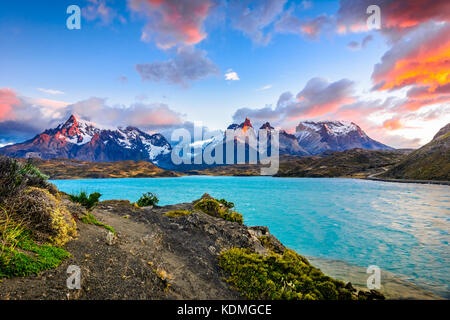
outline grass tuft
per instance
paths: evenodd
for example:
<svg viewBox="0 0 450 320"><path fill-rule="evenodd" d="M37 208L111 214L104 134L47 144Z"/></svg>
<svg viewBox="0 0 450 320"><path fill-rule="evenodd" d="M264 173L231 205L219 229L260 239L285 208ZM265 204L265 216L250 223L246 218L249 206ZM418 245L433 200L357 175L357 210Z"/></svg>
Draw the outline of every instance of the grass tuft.
<svg viewBox="0 0 450 320"><path fill-rule="evenodd" d="M187 210L173 210L175 211L170 211L163 214L169 217L173 217L173 218L189 215L193 212L191 212Z"/></svg>
<svg viewBox="0 0 450 320"><path fill-rule="evenodd" d="M90 224L98 226L103 227L107 230L111 231L114 235L118 235L117 234L114 228L110 226L98 221L92 213L88 213L88 214L82 217L81 220L82 222L86 224Z"/></svg>

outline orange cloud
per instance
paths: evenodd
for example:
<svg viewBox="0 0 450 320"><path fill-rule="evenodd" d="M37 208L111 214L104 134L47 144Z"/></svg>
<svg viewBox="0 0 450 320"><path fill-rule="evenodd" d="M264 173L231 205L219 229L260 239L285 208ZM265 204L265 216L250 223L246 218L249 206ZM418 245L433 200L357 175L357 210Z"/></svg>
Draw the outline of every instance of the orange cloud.
<svg viewBox="0 0 450 320"><path fill-rule="evenodd" d="M444 37L436 39L442 41L433 47L434 43L426 42L409 55L402 58L397 61L393 69L386 72L375 77L375 81L384 81L384 83L378 90L387 90L399 88L410 85L424 85L429 87L431 93L440 86L450 83L450 37L448 32ZM446 28L449 33L450 28Z"/></svg>
<svg viewBox="0 0 450 320"><path fill-rule="evenodd" d="M387 120L383 123L383 127L384 129L393 130L397 130L403 128L403 125L399 119L389 119L391 120Z"/></svg>
<svg viewBox="0 0 450 320"><path fill-rule="evenodd" d="M19 104L20 102L16 95L11 89L5 88L4 89L0 89L0 121L10 120L14 118L14 115L13 106Z"/></svg>
<svg viewBox="0 0 450 320"><path fill-rule="evenodd" d="M382 62L376 65L372 77L375 84L375 89L380 91L391 90L395 90L410 87L407 95L408 99L401 108L404 110L415 111L426 105L447 102L450 98L450 36L450 24L436 24L432 23L424 26L410 37L394 45L382 58Z"/></svg>

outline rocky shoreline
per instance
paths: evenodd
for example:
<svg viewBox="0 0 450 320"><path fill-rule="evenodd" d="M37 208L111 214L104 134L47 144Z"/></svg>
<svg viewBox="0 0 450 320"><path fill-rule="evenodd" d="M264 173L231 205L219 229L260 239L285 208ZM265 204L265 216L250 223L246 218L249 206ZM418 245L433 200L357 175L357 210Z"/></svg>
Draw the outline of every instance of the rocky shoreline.
<svg viewBox="0 0 450 320"><path fill-rule="evenodd" d="M100 202L90 213L104 225L111 226L117 235L112 236L110 231L96 225L77 223L78 238L67 243L63 248L71 254L59 267L26 277L14 277L0 281L0 299L84 299L88 300L121 299L245 299L245 295L228 282L226 272L219 266L218 259L221 253L234 248L241 248L262 257L276 253L281 254L287 250L269 231L266 227L250 227L194 210L196 202L157 207L159 206L140 208L120 199ZM68 265L77 265L81 270L81 290L71 290L66 287ZM379 293L353 289L350 283L344 288L356 298L373 299L385 298ZM75 206L76 210L72 209L78 219L85 213L83 208ZM170 212L186 212L187 209L192 213L180 216L166 214ZM205 194L204 199L210 198Z"/></svg>

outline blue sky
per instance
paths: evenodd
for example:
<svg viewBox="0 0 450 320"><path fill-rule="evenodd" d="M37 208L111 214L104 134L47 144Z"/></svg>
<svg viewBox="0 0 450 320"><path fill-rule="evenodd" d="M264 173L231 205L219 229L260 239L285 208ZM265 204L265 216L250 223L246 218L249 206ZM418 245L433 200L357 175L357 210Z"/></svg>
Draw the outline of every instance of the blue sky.
<svg viewBox="0 0 450 320"><path fill-rule="evenodd" d="M311 79L319 77L331 84L347 78L352 84L352 97L359 101L375 97L385 100L390 96L401 99L406 89L395 92L370 92L374 84L371 78L375 66L393 45L378 31L338 33L333 23L318 26L316 38L312 40L308 33L296 29L288 33L277 31L276 25L282 16L289 13L304 24L322 15L331 21L337 17L341 4L336 1L251 1L233 6L226 1L196 0L191 3L210 4L207 14L183 21L197 26L206 35L199 41L188 43L178 31L162 31L152 25L150 39L142 40L143 33L148 32L151 19L164 13L171 4L181 6L183 15L190 12L185 0L164 1L157 5L138 0L120 1L97 0L83 1L47 1L3 1L0 5L0 41L3 47L0 51L0 88L9 88L21 100L36 105L55 102L58 106L70 105L95 97L105 99L104 104L110 107L127 108L137 103L149 105L164 105L184 121L200 121L211 128L224 128L235 120L233 116L237 110L244 108L259 110L270 104L274 110L281 93L290 92L295 96L303 90ZM194 80L187 80L182 84L164 80L164 73L161 81L144 81L136 66L140 64L152 65L177 59L183 50L192 52L201 59L206 59L217 69L198 73ZM271 35L270 41L262 43L236 24L238 10L261 12L261 17L269 4L283 8L260 29L263 35ZM405 126L392 133L378 130L393 113L374 115L371 122L367 118L341 119L360 123L367 130L389 143L389 135L394 136L392 144L405 145L413 141L393 142L400 137L406 137ZM66 7L74 3L83 9L81 30L67 30L66 25ZM297 112L294 120L276 119L276 125L292 130L295 124L312 116L306 112L304 117ZM162 48L156 38L162 34L178 37L170 48ZM334 113L313 114L315 120L339 117L334 109ZM349 42L359 43L369 35L370 39L365 47L350 49ZM235 71L240 80L225 81L225 73ZM354 101L342 99L342 106ZM84 11L89 7L93 10L91 16ZM132 4L140 4L139 10L133 8ZM422 136L416 128L417 139ZM61 114L56 112L53 119ZM90 119L97 122L103 119Z"/></svg>

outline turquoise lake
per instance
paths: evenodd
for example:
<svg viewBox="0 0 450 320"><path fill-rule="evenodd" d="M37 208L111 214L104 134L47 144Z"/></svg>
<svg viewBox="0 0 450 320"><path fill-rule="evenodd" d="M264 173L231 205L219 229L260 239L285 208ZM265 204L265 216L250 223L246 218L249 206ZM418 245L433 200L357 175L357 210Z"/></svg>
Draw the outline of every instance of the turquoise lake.
<svg viewBox="0 0 450 320"><path fill-rule="evenodd" d="M162 205L193 201L206 192L217 198L224 198L235 203L237 210L243 214L246 225L264 225L287 246L303 255L344 261L350 264L366 268L370 265L377 265L383 270L389 271L445 298L450 299L450 234L450 187L446 186L379 182L353 179L245 177L188 176L177 178L98 179L52 181L60 190L70 193L82 191L103 193L102 200L115 199L127 199L134 202L145 192L150 191L157 194Z"/></svg>

